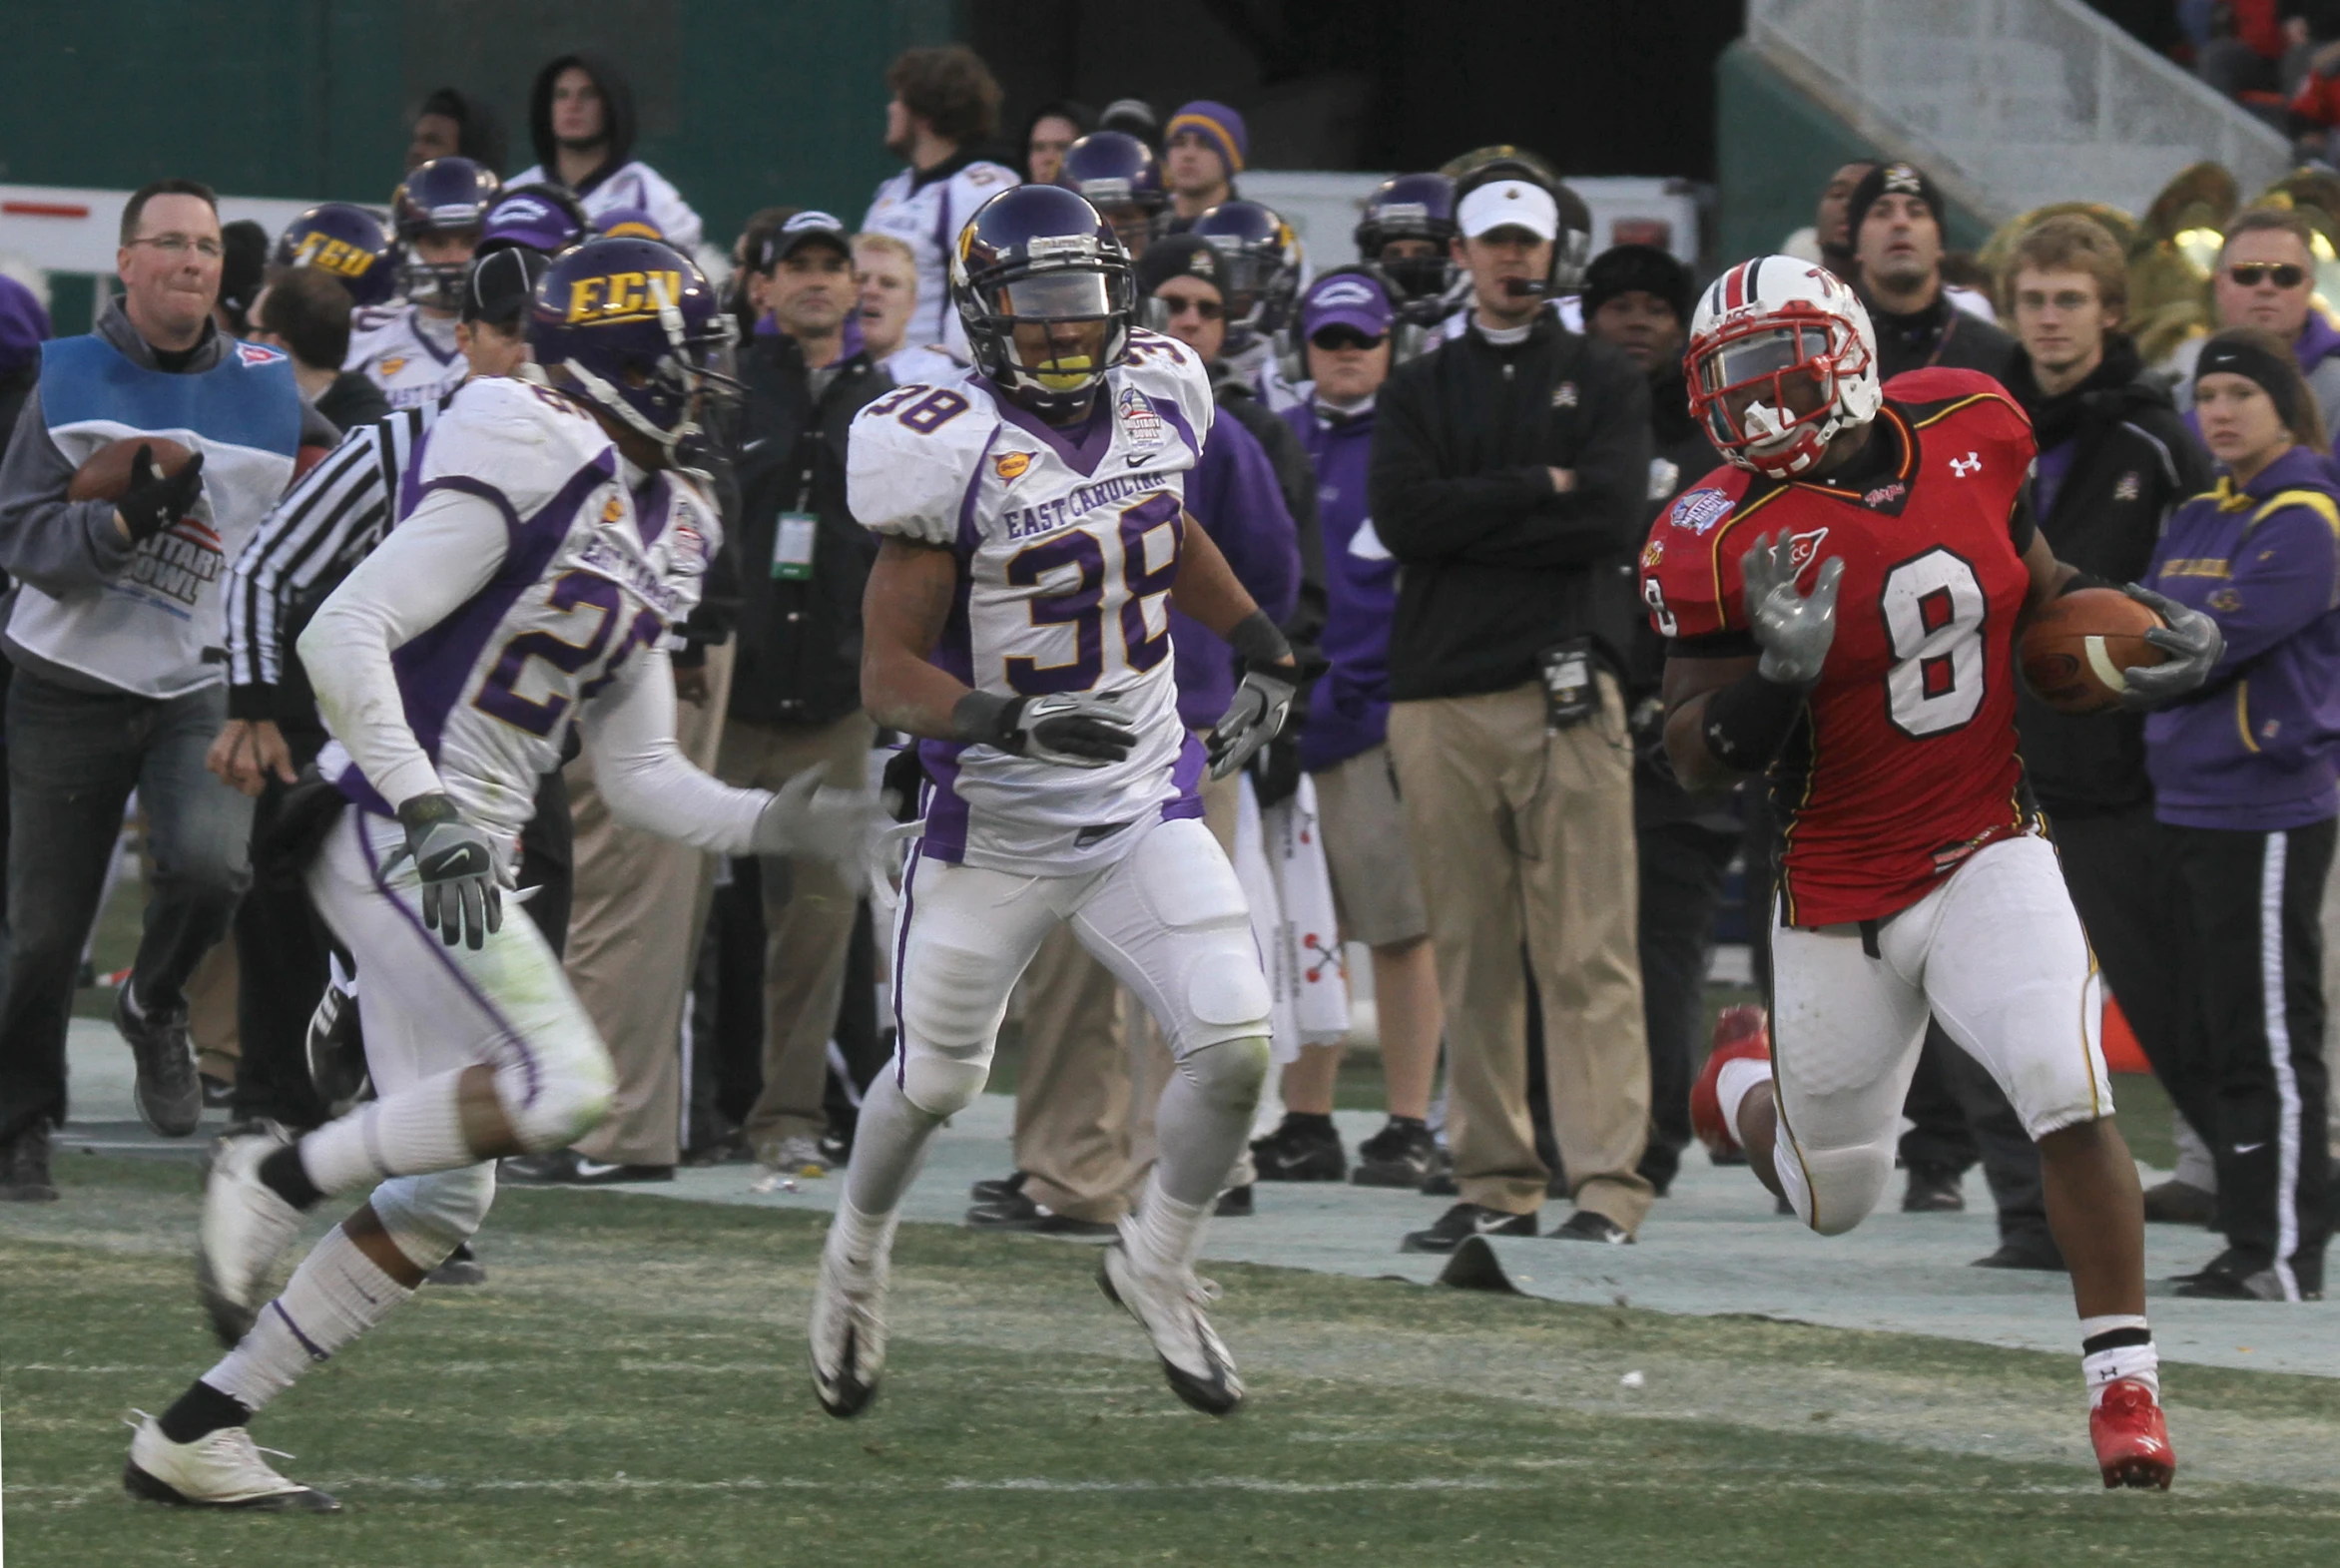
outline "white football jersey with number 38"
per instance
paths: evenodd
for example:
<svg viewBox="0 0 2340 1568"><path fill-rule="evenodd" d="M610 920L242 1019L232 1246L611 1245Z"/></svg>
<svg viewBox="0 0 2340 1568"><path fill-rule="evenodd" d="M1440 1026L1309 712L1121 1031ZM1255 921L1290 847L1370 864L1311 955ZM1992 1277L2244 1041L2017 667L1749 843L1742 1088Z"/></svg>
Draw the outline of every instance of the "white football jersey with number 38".
<svg viewBox="0 0 2340 1568"><path fill-rule="evenodd" d="M1202 753L1178 719L1167 609L1183 543L1183 490L1215 415L1208 379L1193 352L1170 338L1136 329L1124 363L1107 373L1088 420L1055 428L971 376L946 387L909 384L866 406L853 421L849 452L849 500L856 518L873 531L955 550L959 592L932 661L973 688L1005 697L1114 693L1139 734L1123 762L1093 771L1019 758L990 747L926 741L921 754L934 788L927 807L924 852L938 859L1014 872L1072 873L1114 860L1135 836L1119 831L1147 815L1198 815Z"/></svg>

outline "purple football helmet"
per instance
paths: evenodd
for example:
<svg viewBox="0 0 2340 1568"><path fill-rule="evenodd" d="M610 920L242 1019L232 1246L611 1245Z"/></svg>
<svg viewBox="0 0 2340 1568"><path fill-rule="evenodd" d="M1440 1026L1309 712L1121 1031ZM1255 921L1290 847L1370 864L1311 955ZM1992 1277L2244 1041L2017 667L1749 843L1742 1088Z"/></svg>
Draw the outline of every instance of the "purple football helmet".
<svg viewBox="0 0 2340 1568"><path fill-rule="evenodd" d="M592 239L554 258L537 287L525 329L536 364L551 384L603 410L667 450L674 466L697 473L705 439L702 417L707 400L738 395L739 386L722 368L733 339L734 324L696 263L664 243L639 238Z"/></svg>
<svg viewBox="0 0 2340 1568"><path fill-rule="evenodd" d="M592 222L592 230L598 235L610 238L638 238L666 242L665 233L647 210L635 207L621 207L608 210Z"/></svg>
<svg viewBox="0 0 2340 1568"><path fill-rule="evenodd" d="M1260 339L1283 330L1291 317L1298 292L1303 261L1300 244L1290 225L1269 207L1245 200L1230 200L1210 209L1196 219L1191 232L1208 240L1223 260L1227 316L1226 353L1242 353Z"/></svg>
<svg viewBox="0 0 2340 1568"><path fill-rule="evenodd" d="M486 212L476 253L480 255L516 246L550 257L580 242L593 226L578 201L564 189L545 183L506 188Z"/></svg>
<svg viewBox="0 0 2340 1568"><path fill-rule="evenodd" d="M1136 207L1149 215L1160 210L1167 202L1158 161L1144 142L1122 131L1096 131L1073 142L1064 156L1056 184L1080 195L1103 214L1122 207Z"/></svg>
<svg viewBox="0 0 2340 1568"><path fill-rule="evenodd" d="M279 238L269 258L271 267L314 266L342 283L357 307L386 304L394 295L398 281L394 245L386 228L374 214L352 204L328 203L303 211Z"/></svg>
<svg viewBox="0 0 2340 1568"><path fill-rule="evenodd" d="M1025 185L1000 192L978 208L960 232L949 262L951 292L967 335L970 357L983 376L1014 401L1037 412L1075 411L1086 406L1109 369L1123 361L1135 315L1135 282L1129 260L1113 230L1082 197L1056 185ZM1103 324L1090 352L1027 363L1014 338L1017 324L1093 323Z"/></svg>
<svg viewBox="0 0 2340 1568"><path fill-rule="evenodd" d="M1410 318L1427 313L1434 319L1448 313L1460 271L1452 260L1451 244L1457 234L1454 181L1439 173L1398 176L1381 184L1370 196L1354 236L1361 259L1385 278L1396 301ZM1436 248L1431 256L1384 260L1384 248L1398 241L1424 241Z"/></svg>
<svg viewBox="0 0 2340 1568"><path fill-rule="evenodd" d="M461 298L471 257L436 263L420 261L414 253L414 242L425 236L471 235L475 243L500 189L495 175L480 164L457 156L424 161L408 174L392 197L392 221L397 236L407 254L401 273L405 297L418 303L453 309Z"/></svg>

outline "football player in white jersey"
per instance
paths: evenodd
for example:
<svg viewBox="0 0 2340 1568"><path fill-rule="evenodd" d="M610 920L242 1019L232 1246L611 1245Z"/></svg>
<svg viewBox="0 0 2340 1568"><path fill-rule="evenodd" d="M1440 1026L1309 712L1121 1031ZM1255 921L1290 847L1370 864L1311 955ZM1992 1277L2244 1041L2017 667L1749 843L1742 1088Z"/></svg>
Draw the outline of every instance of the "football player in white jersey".
<svg viewBox="0 0 2340 1568"><path fill-rule="evenodd" d="M1048 932L1063 921L1159 1021L1179 1061L1158 1108L1160 1157L1138 1210L1103 1258L1100 1284L1147 1330L1176 1393L1208 1414L1232 1411L1244 1390L1201 1308L1208 1290L1193 1276L1206 1216L1242 1150L1269 1060L1269 997L1240 884L1201 817L1196 787L1205 767L1224 778L1281 730L1301 676L1288 646L1181 503L1213 414L1209 382L1190 349L1131 325L1135 284L1114 232L1080 196L1057 187L1024 186L985 203L956 242L952 281L977 373L947 387L906 386L865 408L853 424L848 474L853 514L882 537L865 607L864 701L880 725L918 737L926 776L923 834L907 863L893 941L898 1056L866 1099L838 1216L826 1246L810 1332L817 1395L833 1415L857 1414L875 1394L884 1352L883 1305L896 1211L930 1132L981 1092L1009 992ZM1238 651L1246 673L1205 754L1178 719L1167 613L1171 600Z"/></svg>
<svg viewBox="0 0 2340 1568"><path fill-rule="evenodd" d="M455 328L468 267L500 189L494 175L469 159L450 157L428 161L411 172L393 196L391 219L403 252L399 300L354 312L344 368L364 374L380 388L393 409L436 403L464 381L469 368L455 341Z"/></svg>
<svg viewBox="0 0 2340 1568"><path fill-rule="evenodd" d="M1014 171L978 156L975 150L996 135L1000 90L981 59L963 45L908 49L893 62L886 79L893 96L886 108L884 147L908 166L878 185L860 229L889 235L909 246L916 262L916 294L903 341L911 347L940 347L953 357L964 357L966 344L947 289L953 244L974 211L989 198L1020 183Z"/></svg>
<svg viewBox="0 0 2340 1568"><path fill-rule="evenodd" d="M674 687L662 638L690 612L719 534L715 506L687 471L712 357L730 335L711 288L692 262L656 241L592 241L557 258L538 287L527 325L537 379L475 379L441 413L405 480L405 518L319 609L298 644L333 741L318 764L327 800L307 877L310 896L367 978L360 1002L375 1101L292 1142L276 1132L223 1138L209 1169L198 1254L199 1292L230 1353L134 1438L125 1483L134 1494L182 1504L331 1510L333 1499L277 1474L254 1447L246 1422L298 1375L382 1319L481 1220L493 1195L496 1158L563 1148L606 1114L615 1081L607 1052L533 922L501 919L500 899L541 772L558 766L573 721L617 817L717 852L862 854L860 796L806 780L780 795L728 788L687 764L674 743ZM306 1209L361 1188L369 1198L312 1249L274 1301L266 1284Z"/></svg>

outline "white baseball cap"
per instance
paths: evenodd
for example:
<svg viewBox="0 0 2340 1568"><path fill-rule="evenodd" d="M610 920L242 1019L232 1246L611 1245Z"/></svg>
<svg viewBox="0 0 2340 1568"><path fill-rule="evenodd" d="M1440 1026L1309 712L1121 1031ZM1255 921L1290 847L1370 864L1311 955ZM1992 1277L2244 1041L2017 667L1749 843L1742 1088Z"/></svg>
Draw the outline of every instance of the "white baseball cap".
<svg viewBox="0 0 2340 1568"><path fill-rule="evenodd" d="M1553 196L1538 185L1519 179L1493 180L1471 191L1460 204L1457 214L1459 228L1466 238L1480 238L1497 229L1509 227L1526 230L1541 241L1552 242L1558 233L1558 210Z"/></svg>

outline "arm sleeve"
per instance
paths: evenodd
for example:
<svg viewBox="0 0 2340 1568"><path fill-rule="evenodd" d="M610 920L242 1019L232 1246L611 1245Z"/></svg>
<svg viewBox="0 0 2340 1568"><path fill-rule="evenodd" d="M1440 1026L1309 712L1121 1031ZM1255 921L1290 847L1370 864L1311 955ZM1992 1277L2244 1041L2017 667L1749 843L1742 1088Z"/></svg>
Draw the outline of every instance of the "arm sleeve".
<svg viewBox="0 0 2340 1568"><path fill-rule="evenodd" d="M585 752L591 762L595 784L616 818L630 826L715 852L737 855L751 850L756 823L772 796L764 790L731 788L698 769L682 755L675 738L676 711L669 657L663 650L650 649L594 700L581 728Z"/></svg>
<svg viewBox="0 0 2340 1568"><path fill-rule="evenodd" d="M1526 518L1554 496L1548 471L1539 465L1499 469L1454 479L1439 476L1432 420L1423 378L1403 375L1386 384L1377 405L1369 484L1372 513L1378 535L1400 561L1430 561L1458 555L1480 536Z"/></svg>
<svg viewBox="0 0 2340 1568"><path fill-rule="evenodd" d="M2222 594L2233 608L2200 607L2216 621L2226 643L2212 680L2230 676L2280 642L2340 606L2340 533L2307 507L2293 506L2272 514L2251 531L2232 555L2229 580Z"/></svg>
<svg viewBox="0 0 2340 1568"><path fill-rule="evenodd" d="M103 586L118 577L137 548L115 525L113 504L104 501L70 502L65 497L75 470L49 433L38 388L26 398L0 467L0 569L54 597Z"/></svg>
<svg viewBox="0 0 2340 1568"><path fill-rule="evenodd" d="M490 582L508 555L509 537L502 513L488 500L459 490L439 489L427 492L406 519L349 575L317 611L296 645L326 723L385 800L394 806L444 786L408 725L391 657L396 649L455 613Z"/></svg>
<svg viewBox="0 0 2340 1568"><path fill-rule="evenodd" d="M1572 470L1575 486L1565 493L1549 492L1524 516L1506 519L1457 550L1462 559L1484 566L1542 569L1578 566L1631 551L1639 544L1640 522L1646 503L1651 445L1647 383L1638 373L1619 374L1612 364L1596 383L1587 375L1583 391L1590 420Z"/></svg>
<svg viewBox="0 0 2340 1568"><path fill-rule="evenodd" d="M234 563L226 601L231 717L250 720L273 720L291 716L279 695L291 653L286 641L300 598L321 581L344 572L378 540L387 516L389 496L381 458L379 427L362 427L301 479L266 519Z"/></svg>

